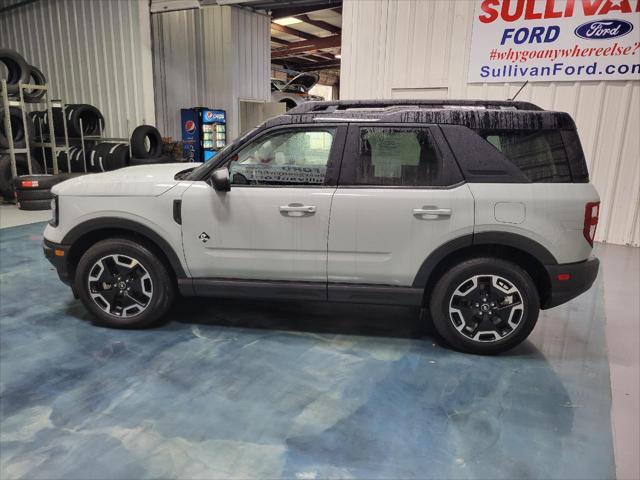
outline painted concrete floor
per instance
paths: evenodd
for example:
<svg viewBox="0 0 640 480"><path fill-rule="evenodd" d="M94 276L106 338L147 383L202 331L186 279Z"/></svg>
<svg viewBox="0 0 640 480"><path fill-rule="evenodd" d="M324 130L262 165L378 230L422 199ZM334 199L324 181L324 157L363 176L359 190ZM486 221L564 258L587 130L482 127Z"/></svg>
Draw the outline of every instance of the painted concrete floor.
<svg viewBox="0 0 640 480"><path fill-rule="evenodd" d="M196 299L180 301L164 325L147 331L119 331L93 327L83 307L59 281L40 251L43 223L0 230L0 478L191 478L459 478L463 479L536 478L602 479L615 477L610 415L611 392L605 335L601 276L591 291L569 304L544 312L530 340L500 358L465 355L445 349L422 331L411 310L402 308Z"/></svg>

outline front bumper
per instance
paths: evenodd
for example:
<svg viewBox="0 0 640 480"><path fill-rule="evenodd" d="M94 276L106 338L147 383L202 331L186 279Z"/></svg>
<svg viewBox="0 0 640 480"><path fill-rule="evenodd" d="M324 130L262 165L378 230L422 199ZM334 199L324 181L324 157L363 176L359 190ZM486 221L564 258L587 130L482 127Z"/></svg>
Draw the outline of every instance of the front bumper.
<svg viewBox="0 0 640 480"><path fill-rule="evenodd" d="M69 245L58 244L51 242L45 238L43 241L43 249L45 256L56 269L59 277L61 281L68 285L72 285L72 279L69 270L68 254L70 247Z"/></svg>
<svg viewBox="0 0 640 480"><path fill-rule="evenodd" d="M541 308L546 309L560 305L569 301L588 290L593 284L597 277L599 268L599 259L592 257L585 261L569 264L547 265L545 267L549 276L550 286L550 292Z"/></svg>

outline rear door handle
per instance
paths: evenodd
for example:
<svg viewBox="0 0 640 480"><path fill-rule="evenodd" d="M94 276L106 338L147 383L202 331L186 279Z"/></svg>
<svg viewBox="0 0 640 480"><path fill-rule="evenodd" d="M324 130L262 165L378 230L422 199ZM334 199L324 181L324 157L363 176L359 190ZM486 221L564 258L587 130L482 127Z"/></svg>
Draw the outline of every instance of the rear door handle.
<svg viewBox="0 0 640 480"><path fill-rule="evenodd" d="M309 206L298 204L291 204L285 205L279 207L280 212L288 215L293 214L292 216L296 216L310 215L315 214L316 210L316 206Z"/></svg>
<svg viewBox="0 0 640 480"><path fill-rule="evenodd" d="M412 211L414 216L426 218L450 217L452 213L452 210L447 208L417 208Z"/></svg>

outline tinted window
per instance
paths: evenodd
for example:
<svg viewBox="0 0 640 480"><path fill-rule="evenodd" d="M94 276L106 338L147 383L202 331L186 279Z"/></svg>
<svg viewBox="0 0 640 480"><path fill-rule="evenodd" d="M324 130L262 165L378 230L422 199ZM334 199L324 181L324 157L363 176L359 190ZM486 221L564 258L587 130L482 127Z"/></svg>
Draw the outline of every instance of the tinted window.
<svg viewBox="0 0 640 480"><path fill-rule="evenodd" d="M323 129L321 130L304 130L280 132L262 137L246 146L229 165L231 179L233 184L258 185L323 185L325 178L332 144L336 129Z"/></svg>
<svg viewBox="0 0 640 480"><path fill-rule="evenodd" d="M443 165L442 157L428 129L424 128L365 127L360 129L359 142L356 164L355 185L406 186L428 186L441 185L441 181Z"/></svg>
<svg viewBox="0 0 640 480"><path fill-rule="evenodd" d="M512 130L508 131L486 131L480 132L481 136L502 153L514 164L533 182L571 182L572 180L568 156L564 144L561 131L540 130L536 131Z"/></svg>

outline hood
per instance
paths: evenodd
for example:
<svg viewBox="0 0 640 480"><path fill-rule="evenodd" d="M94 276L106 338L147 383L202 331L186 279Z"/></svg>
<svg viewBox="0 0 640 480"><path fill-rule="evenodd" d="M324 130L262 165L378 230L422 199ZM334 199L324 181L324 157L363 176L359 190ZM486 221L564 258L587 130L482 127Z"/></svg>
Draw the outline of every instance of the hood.
<svg viewBox="0 0 640 480"><path fill-rule="evenodd" d="M128 167L109 172L83 175L67 180L56 185L52 189L52 193L62 196L156 196L161 195L181 181L174 178L177 173L201 165L197 163L170 163L168 164L153 164Z"/></svg>
<svg viewBox="0 0 640 480"><path fill-rule="evenodd" d="M299 86L303 88L307 91L317 84L319 80L319 75L315 73L301 73L288 82L280 89L284 91L290 89L299 90Z"/></svg>

